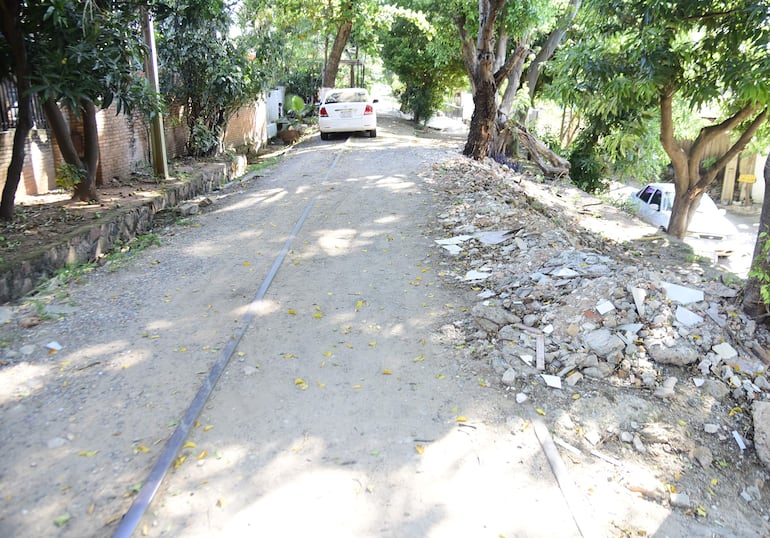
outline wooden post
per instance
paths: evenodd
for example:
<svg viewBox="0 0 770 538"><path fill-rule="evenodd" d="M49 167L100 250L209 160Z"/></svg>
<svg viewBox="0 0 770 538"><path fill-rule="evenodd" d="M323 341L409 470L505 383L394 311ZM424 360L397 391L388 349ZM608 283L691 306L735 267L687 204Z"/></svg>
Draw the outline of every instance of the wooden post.
<svg viewBox="0 0 770 538"><path fill-rule="evenodd" d="M162 114L158 111L151 120L150 133L151 158L155 175L164 180L169 178L167 162L167 157ZM150 53L145 57L145 68L146 76L154 92L159 93L159 86L156 51L153 22L146 8L142 8L142 26L144 39Z"/></svg>
<svg viewBox="0 0 770 538"><path fill-rule="evenodd" d="M725 167L722 191L721 196L721 203L724 205L731 205L733 201L736 174L738 166L738 155L728 162Z"/></svg>

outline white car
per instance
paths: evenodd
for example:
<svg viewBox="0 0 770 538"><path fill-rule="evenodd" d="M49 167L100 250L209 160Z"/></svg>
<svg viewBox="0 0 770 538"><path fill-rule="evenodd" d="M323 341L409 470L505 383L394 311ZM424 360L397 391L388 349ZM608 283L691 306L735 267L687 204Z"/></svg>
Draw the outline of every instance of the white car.
<svg viewBox="0 0 770 538"><path fill-rule="evenodd" d="M321 139L328 140L331 133L360 132L366 132L372 138L376 137L377 117L373 104L378 100L372 100L366 90L362 88L334 88L327 91L319 107L319 127Z"/></svg>
<svg viewBox="0 0 770 538"><path fill-rule="evenodd" d="M675 187L673 183L651 183L631 195L630 200L631 204L638 209L638 215L644 221L667 230L672 210L675 194ZM688 228L688 235L706 239L724 240L738 233L737 229L725 216L725 209L719 209L708 194L704 193Z"/></svg>

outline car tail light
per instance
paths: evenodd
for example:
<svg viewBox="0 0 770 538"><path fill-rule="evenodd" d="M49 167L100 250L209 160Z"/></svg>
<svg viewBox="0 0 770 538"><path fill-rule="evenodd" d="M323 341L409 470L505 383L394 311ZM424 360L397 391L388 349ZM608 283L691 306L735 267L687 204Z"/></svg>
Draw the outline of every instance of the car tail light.
<svg viewBox="0 0 770 538"><path fill-rule="evenodd" d="M374 110L372 106L373 105L367 104L365 108L364 115L369 115L373 114Z"/></svg>
<svg viewBox="0 0 770 538"><path fill-rule="evenodd" d="M319 110L320 117L328 117L328 113L325 107L321 107L320 112Z"/></svg>

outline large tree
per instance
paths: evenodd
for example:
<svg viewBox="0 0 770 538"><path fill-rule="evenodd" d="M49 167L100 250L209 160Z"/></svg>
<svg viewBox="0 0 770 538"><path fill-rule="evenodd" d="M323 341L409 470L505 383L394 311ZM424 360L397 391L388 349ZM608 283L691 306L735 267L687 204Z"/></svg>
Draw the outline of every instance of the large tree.
<svg viewBox="0 0 770 538"><path fill-rule="evenodd" d="M11 48L19 85L23 85L21 95L25 114L28 110L28 97L33 93L39 96L63 158L75 180L75 199L89 201L98 199L96 177L99 155L96 111L116 103L117 112L128 112L140 101L150 109L153 96L140 74L144 49L138 25L138 5L128 2L51 0L47 1L22 3L15 16L3 17L4 35L6 26L11 37L7 42ZM11 218L17 178L13 177L4 192L2 218ZM83 128L82 144L78 148L70 133L70 123L61 108L70 112L72 118L81 120ZM16 151L24 151L14 144L14 162L18 162Z"/></svg>
<svg viewBox="0 0 770 538"><path fill-rule="evenodd" d="M264 36L247 33L237 39L230 37L229 32L234 20L227 0L174 0L167 2L158 15L158 50L161 78L161 91L170 105L184 106L189 131L187 151L193 156L212 156L221 150L221 140L230 117L243 104L255 100L272 80L273 72L270 66L278 55L276 46Z"/></svg>
<svg viewBox="0 0 770 538"><path fill-rule="evenodd" d="M586 0L583 11L584 36L570 53L573 61L564 64L568 72L563 74L577 95L589 88L598 97L589 113L599 117L617 117L625 111L653 107L660 113L660 141L672 164L675 177L676 195L668 232L678 238L684 236L702 195L727 163L743 149L767 119L770 89L766 82L770 74L770 57L768 47L770 0L681 0L663 3L628 0ZM690 143L680 139L675 122L675 100L711 119ZM705 150L717 137L731 135L732 142L728 150L714 160L704 161Z"/></svg>
<svg viewBox="0 0 770 538"><path fill-rule="evenodd" d="M405 14L396 17L390 27L382 30L379 40L382 46L381 55L384 66L395 73L404 87L400 95L400 99L403 109L412 112L414 122L426 121L441 107L446 93L450 90L465 86L465 73L463 63L454 39L449 40L437 29L422 18Z"/></svg>
<svg viewBox="0 0 770 538"><path fill-rule="evenodd" d="M16 82L18 99L18 119L13 142L12 157L6 173L6 179L0 202L0 220L12 220L14 212L14 201L24 164L26 139L32 127L32 95L29 89L30 85L29 74L30 65L28 61L27 48L21 22L22 12L22 3L18 0L3 0L0 4L0 11L1 19L0 28L5 39L4 45L8 48L9 52L2 57L11 61L0 67L0 76L11 74ZM4 52L0 46L0 52Z"/></svg>

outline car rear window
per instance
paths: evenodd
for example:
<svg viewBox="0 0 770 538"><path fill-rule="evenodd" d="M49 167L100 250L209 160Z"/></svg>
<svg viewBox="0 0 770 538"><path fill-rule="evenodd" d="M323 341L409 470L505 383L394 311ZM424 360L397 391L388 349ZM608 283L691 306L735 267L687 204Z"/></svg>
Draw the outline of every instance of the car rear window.
<svg viewBox="0 0 770 538"><path fill-rule="evenodd" d="M325 99L326 104L359 102L368 102L367 93L362 91L358 91L356 92L332 92L328 93Z"/></svg>

